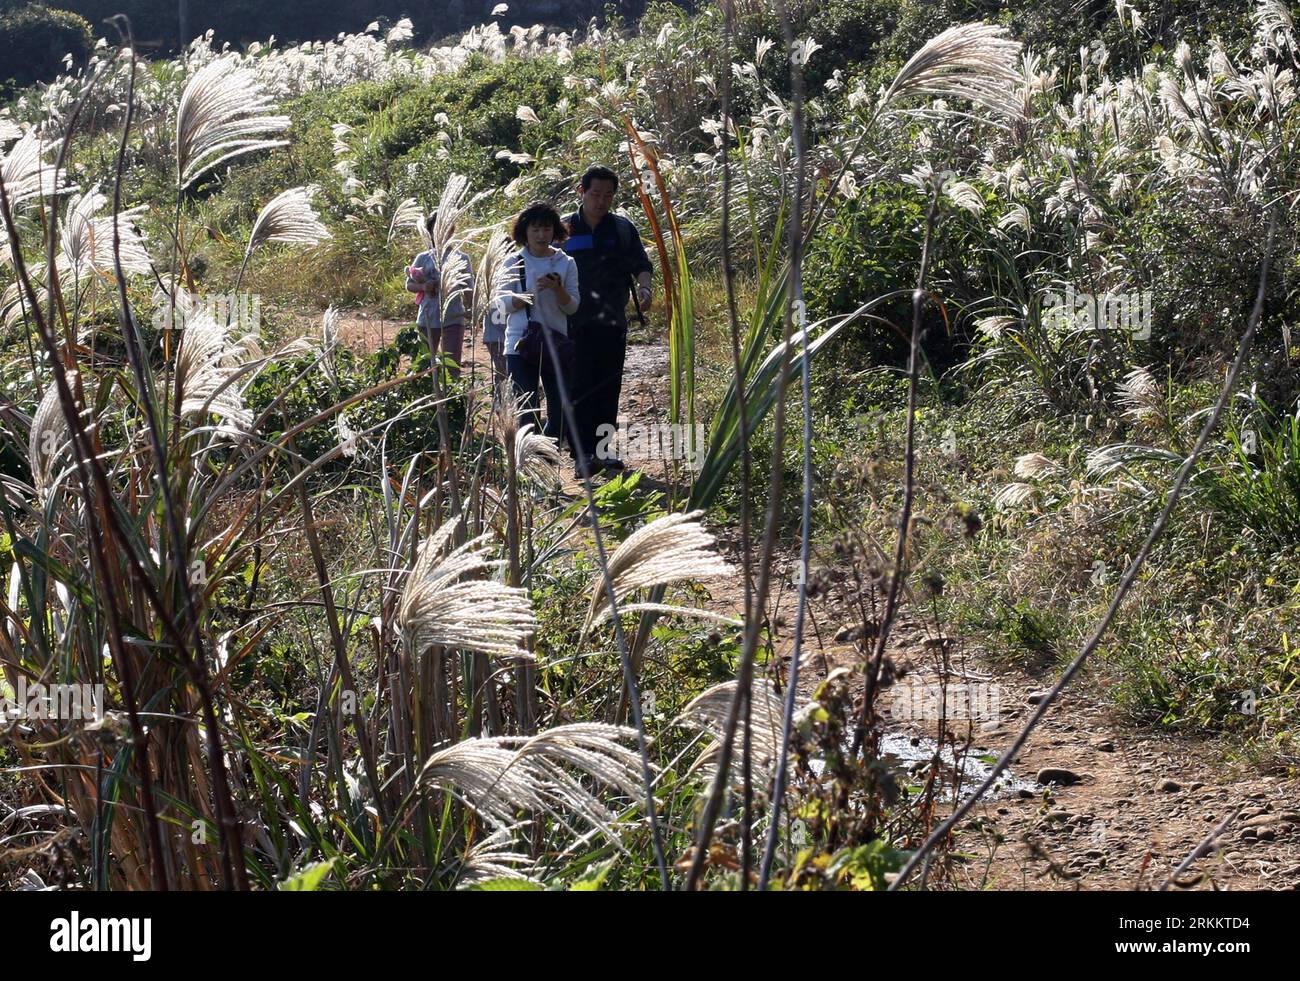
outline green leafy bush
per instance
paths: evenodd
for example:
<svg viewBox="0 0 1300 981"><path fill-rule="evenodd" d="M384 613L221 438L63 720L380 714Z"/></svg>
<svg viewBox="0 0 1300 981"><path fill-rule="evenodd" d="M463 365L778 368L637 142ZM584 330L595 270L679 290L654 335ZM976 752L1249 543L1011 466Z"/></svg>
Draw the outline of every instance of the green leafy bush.
<svg viewBox="0 0 1300 981"><path fill-rule="evenodd" d="M1231 519L1280 545L1294 546L1300 539L1300 413L1279 416L1262 409L1245 422L1231 427L1228 432L1228 445L1216 460L1197 477L1214 506Z"/></svg>
<svg viewBox="0 0 1300 981"><path fill-rule="evenodd" d="M915 191L900 184L877 185L838 211L825 225L805 261L804 291L811 320L848 312L884 293L914 287L920 244L919 226L924 220L924 207ZM860 367L885 361L895 362L905 359L911 322L911 301L905 296L877 311L881 318L851 327L839 339L846 359Z"/></svg>
<svg viewBox="0 0 1300 981"><path fill-rule="evenodd" d="M0 96L8 97L14 90L53 79L63 69L65 56L71 55L74 62L84 62L94 49L90 26L86 20L74 13L37 4L27 4L6 9L0 15L0 66Z"/></svg>
<svg viewBox="0 0 1300 981"><path fill-rule="evenodd" d="M413 326L401 330L393 343L368 356L359 356L343 346L336 351L334 362L337 381L329 379L322 370L308 370L315 359L313 355L278 363L260 374L247 393L248 404L259 414L276 402L266 425L266 433L278 434L345 399L404 374L421 372L429 366L429 351L418 329ZM388 453L403 456L437 448L436 411L431 404L417 411L407 412L413 403L434 394L434 381L429 375L392 388L347 410L348 426L359 434L408 412L387 431ZM340 444L340 437L333 418L299 433L294 439L300 455L312 461ZM448 407L449 430L454 436L464 428L464 404L454 399ZM346 460L338 460L331 469L340 470L346 466ZM378 432L366 441L373 444L383 432Z"/></svg>

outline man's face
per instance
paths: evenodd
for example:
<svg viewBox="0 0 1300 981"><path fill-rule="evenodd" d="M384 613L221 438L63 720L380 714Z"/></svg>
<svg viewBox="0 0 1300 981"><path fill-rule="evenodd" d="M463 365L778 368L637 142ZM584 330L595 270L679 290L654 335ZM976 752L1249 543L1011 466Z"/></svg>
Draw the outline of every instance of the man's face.
<svg viewBox="0 0 1300 981"><path fill-rule="evenodd" d="M616 189L616 182L606 179L596 179L591 181L589 188L582 192L582 206L583 214L593 227L601 221L610 211L614 201Z"/></svg>

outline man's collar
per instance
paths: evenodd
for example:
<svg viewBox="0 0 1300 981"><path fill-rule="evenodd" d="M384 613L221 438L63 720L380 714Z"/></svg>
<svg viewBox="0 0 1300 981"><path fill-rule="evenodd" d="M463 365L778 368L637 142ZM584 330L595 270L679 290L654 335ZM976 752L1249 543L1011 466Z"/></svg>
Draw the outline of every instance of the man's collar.
<svg viewBox="0 0 1300 981"><path fill-rule="evenodd" d="M593 226L585 214L581 203L578 204L577 215L580 222L586 227L588 231L594 232L599 226ZM609 219L613 214L612 210L606 213L605 217L602 221Z"/></svg>

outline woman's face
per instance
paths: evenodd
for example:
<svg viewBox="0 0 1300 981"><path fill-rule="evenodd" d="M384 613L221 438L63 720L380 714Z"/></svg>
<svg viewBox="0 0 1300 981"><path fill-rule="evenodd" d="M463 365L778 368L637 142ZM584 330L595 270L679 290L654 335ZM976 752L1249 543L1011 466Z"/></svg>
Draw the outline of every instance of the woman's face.
<svg viewBox="0 0 1300 981"><path fill-rule="evenodd" d="M542 253L548 250L554 238L554 229L550 222L536 223L528 224L526 233L529 249L537 253Z"/></svg>

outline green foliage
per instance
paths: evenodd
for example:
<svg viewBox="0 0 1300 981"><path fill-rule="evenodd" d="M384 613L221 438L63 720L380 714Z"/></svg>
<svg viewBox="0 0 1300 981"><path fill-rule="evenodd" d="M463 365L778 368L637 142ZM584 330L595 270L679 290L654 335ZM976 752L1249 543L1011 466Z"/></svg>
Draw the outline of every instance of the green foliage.
<svg viewBox="0 0 1300 981"><path fill-rule="evenodd" d="M0 96L5 98L15 90L40 82L50 81L63 70L65 57L70 55L74 64L83 64L94 49L90 25L81 17L67 10L52 8L40 3L30 3L5 9L0 15Z"/></svg>
<svg viewBox="0 0 1300 981"><path fill-rule="evenodd" d="M322 883L329 874L336 871L337 860L328 860L314 863L308 866L279 885L279 891L318 891Z"/></svg>
<svg viewBox="0 0 1300 981"><path fill-rule="evenodd" d="M523 879L515 878L497 878L478 883L470 887L470 891L479 892L515 891L528 892L537 892L544 891L544 887L540 884Z"/></svg>
<svg viewBox="0 0 1300 981"><path fill-rule="evenodd" d="M1258 593L1247 596L1257 612L1267 603L1272 620L1264 616L1248 617L1238 626L1225 631L1223 623L1208 615L1178 619L1154 616L1141 622L1140 642L1128 644L1111 659L1118 671L1115 699L1120 710L1134 720L1190 733L1214 732L1236 736L1246 751L1284 759L1293 751L1297 735L1294 721L1300 687L1300 653L1295 644L1294 594L1290 596L1271 575ZM1279 597L1284 601L1280 609L1272 604Z"/></svg>
<svg viewBox="0 0 1300 981"><path fill-rule="evenodd" d="M1240 528L1267 537L1279 546L1294 547L1300 542L1300 412L1280 417L1261 407L1244 421L1231 425L1227 431L1228 446L1197 475L1198 483L1204 488L1209 502Z"/></svg>
<svg viewBox="0 0 1300 981"><path fill-rule="evenodd" d="M664 513L661 491L638 490L643 472L634 470L618 474L594 490L593 496L601 517L603 527L609 527L616 541L625 537L645 523ZM571 510L576 515L586 506L581 500L574 503Z"/></svg>
<svg viewBox="0 0 1300 981"><path fill-rule="evenodd" d="M906 387L897 370L907 347L927 196L897 179L924 158L970 180L962 205L944 198L932 250L926 349L935 372L923 378L916 424L917 500L907 553L917 613L957 619L993 657L1040 669L1059 660L1095 620L1110 591L1087 584L1087 568L1100 557L1112 570L1141 542L1168 475L1164 465L1131 466L1106 485L1085 473L1087 452L1116 438L1160 441L1150 455L1172 456L1206 402L1254 285L1258 224L1179 193L1140 131L1123 148L1061 117L1070 113L1079 44L1104 39L1113 65L1136 66L1149 45L1120 26L1110 5L1059 0L808 0L789 4L796 34L822 43L807 68L817 190L857 121L843 92L862 77L868 93L928 38L956 22L997 18L1042 50L1054 45L1065 84L1025 132L981 142L968 122L946 125L896 116L867 147L860 194L830 209L803 266L810 320L833 319L883 294L903 293L865 322L839 327L834 350L819 355L814 373L815 532L832 538L836 563L817 584L852 581L874 609L898 527ZM397 708L448 707L445 731L463 737L480 726L488 691L512 732L525 672L518 663L403 650L392 608L414 548L448 515L444 487L466 489L469 534L496 537L506 523L500 446L482 418L468 422L461 383L443 375L450 401L436 411L423 338L410 325L373 355L337 349L327 374L311 355L273 365L250 382L244 398L264 421L246 444L217 440L210 456L193 456L183 434L171 476L180 488L323 412L326 420L297 435L292 449L308 462L336 452L343 434L335 406L376 386L401 382L346 409L347 429L367 433L361 456L321 466L309 483L328 587L284 511L228 521L262 480L279 508L291 462L260 457L209 503L193 491L194 539L225 565L203 594L202 628L215 642L225 750L240 765L239 804L258 834L246 853L256 885L284 889L454 885L483 829L459 797L430 795L388 822L370 814L332 654L362 679L361 713L382 739L386 772L395 746L415 759L436 750L419 727L398 736ZM283 246L258 253L244 283L282 308L363 304L412 313L400 279L414 236L388 236L392 204L409 197L428 212L451 172L490 194L475 205L474 224L496 223L526 194L563 199L581 165L600 158L627 172L622 132L594 92L611 79L636 82L624 105L653 139L686 235L677 272L690 353L716 345L700 362L700 405L714 437L690 502L734 518L739 411L721 302L709 313L698 273L717 275L717 208L710 134L699 122L715 116L719 12L656 4L633 36L573 49L573 59L470 56L461 69L422 81L366 82L303 96L291 104L293 152L261 154L214 175L184 201L181 246L187 271L205 288L230 279L258 209L285 187L312 183L334 238L302 259ZM1293 547L1300 536L1300 420L1257 411L1231 424L1228 443L1210 461L1102 650L1120 707L1140 722L1272 740L1277 753L1291 752L1297 673ZM805 826L781 829L783 885L806 889L881 889L903 858L920 783L885 760L847 756L860 691L839 674L801 718L790 816ZM530 595L539 625L530 647L542 724L611 717L622 670L607 628L579 637L597 571L581 498L529 485L518 490L520 532L507 566ZM779 369L766 366L788 312L781 225L788 157L737 152L736 260L746 266L739 297L756 516L765 504ZM671 862L689 847L700 796L672 718L707 685L734 678L741 646L734 626L664 617L651 630L639 676L662 805ZM559 823L541 815L516 843L543 860L528 870L542 885L497 870L478 890L641 888L655 883L645 829L632 820L609 842L558 853ZM1141 347L1091 335L1053 336L1029 310L1045 284L1116 271L1162 298L1155 340ZM48 591L55 582L84 610L100 609L79 572L92 564L53 552L79 540L68 524L44 541L21 526L0 552ZM1296 385L1279 345L1295 311L1294 230L1285 229L1290 260L1275 281L1256 370L1272 404L1287 405ZM140 546L169 601L183 579L167 563L156 507L138 493L154 483L142 452L105 455L121 473ZM664 494L632 472L601 485L595 499L610 548L665 509ZM169 155L149 134L129 150L128 201L150 205L151 241L167 243ZM788 61L777 46L732 103L742 132L761 125L773 150L789 136L779 109L744 121L789 90ZM1175 1L1148 26L1155 43L1228 25L1233 47L1249 22L1220 4ZM990 512L989 502L1027 452L1048 454L1063 475L1021 512ZM943 376L972 320L989 307L1012 323L972 366L978 393ZM1159 426L1123 413L1115 383L1140 360L1162 384ZM780 546L784 550L798 515L800 411L788 401ZM736 59L747 61L757 38L781 39L772 4L744 4ZM117 382L122 352L109 333L92 339L85 379ZM712 884L731 885L739 839L729 814L710 855ZM107 448L124 445L140 395L95 414ZM106 134L75 151L76 178L105 171L114 143ZM28 482L22 420L0 449L5 473ZM40 596L19 633L40 637L67 622ZM102 646L70 633L57 665L95 663ZM258 37L272 12L242 1L221 9ZM435 448L443 419L454 446L432 481L416 458ZM1095 210L1082 220L1060 188L1075 172ZM152 40L168 31L174 8L140 3ZM352 12L329 0L297 28L310 32ZM341 621L327 632L317 594L330 589ZM1034 228L1000 224L1014 198L1026 209ZM4 380L40 394L16 357ZM697 606L710 601L702 587L673 587ZM336 171L335 139L344 140L349 181ZM154 615L142 606L123 622L150 626ZM72 618L87 638L101 627L89 616ZM1132 180L1133 192L1110 191L1115 174ZM1011 163L1026 176L1020 191L1009 188ZM169 648L138 646L165 664ZM176 675L160 691L186 690Z"/></svg>
<svg viewBox="0 0 1300 981"><path fill-rule="evenodd" d="M906 859L906 854L891 846L884 840L878 839L865 845L842 849L828 856L823 873L826 878L841 888L849 888L856 891L877 891L885 889L888 884L886 876L899 870Z"/></svg>
<svg viewBox="0 0 1300 981"><path fill-rule="evenodd" d="M1012 650L1018 651L1040 661L1054 656L1060 637L1060 628L1049 611L1037 607L1029 600L1021 600L1012 605L1006 605L996 611L993 626L993 633L1004 640Z"/></svg>
<svg viewBox="0 0 1300 981"><path fill-rule="evenodd" d="M877 297L914 286L925 206L916 190L896 182L878 183L835 213L820 231L808 252L805 268L804 288L810 320L846 312ZM911 299L903 297L876 311L878 318L852 326L841 334L842 360L860 366L905 360L911 329Z"/></svg>
<svg viewBox="0 0 1300 981"><path fill-rule="evenodd" d="M413 168L407 182L415 194L428 196L452 171L468 175L473 186L502 186L520 173L520 166L496 157L496 151L505 149L542 155L564 121L555 106L564 95L563 74L580 68L559 65L551 58L541 57L519 62L495 63L478 57L457 75L437 76L430 83L409 89L394 99L369 122L363 163L391 180ZM438 158L437 133L444 128L455 137L449 157ZM515 114L520 105L532 106L542 123L526 126ZM435 119L441 112L448 117L445 125Z"/></svg>
<svg viewBox="0 0 1300 981"><path fill-rule="evenodd" d="M329 379L322 370L313 367L315 354L278 362L262 372L245 393L249 405L256 414L271 408L264 431L276 435L346 399L405 374L423 371L429 364L428 348L420 330L412 325L400 330L394 342L370 355L359 356L342 346L335 353L337 381ZM415 453L437 450L437 416L431 400L436 386L431 375L413 380L363 400L346 412L350 428L359 433L379 426L374 439L386 433L388 454L403 458ZM298 453L312 461L341 443L333 417L296 435ZM447 407L453 440L464 426L464 401L453 398ZM334 470L346 467L345 458L333 462ZM412 404L423 399L425 407L412 410Z"/></svg>

